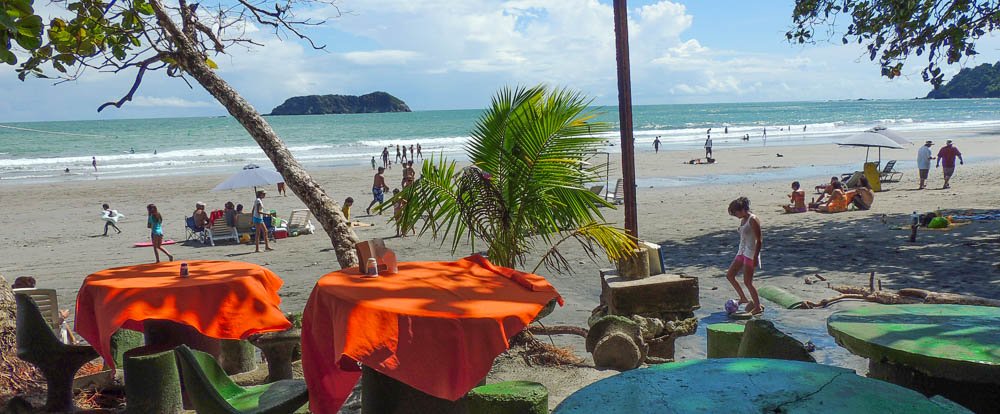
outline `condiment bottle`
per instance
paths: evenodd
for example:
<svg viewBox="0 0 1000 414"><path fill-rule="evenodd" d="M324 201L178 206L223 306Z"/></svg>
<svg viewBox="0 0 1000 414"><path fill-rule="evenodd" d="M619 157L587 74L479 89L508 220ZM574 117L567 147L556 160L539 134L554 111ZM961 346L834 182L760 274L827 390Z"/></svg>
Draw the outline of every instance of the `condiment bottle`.
<svg viewBox="0 0 1000 414"><path fill-rule="evenodd" d="M366 267L367 271L366 274L369 276L378 276L378 267L377 262L375 258L368 258Z"/></svg>
<svg viewBox="0 0 1000 414"><path fill-rule="evenodd" d="M180 265L180 276L185 278L189 276L189 272L187 263L183 261Z"/></svg>

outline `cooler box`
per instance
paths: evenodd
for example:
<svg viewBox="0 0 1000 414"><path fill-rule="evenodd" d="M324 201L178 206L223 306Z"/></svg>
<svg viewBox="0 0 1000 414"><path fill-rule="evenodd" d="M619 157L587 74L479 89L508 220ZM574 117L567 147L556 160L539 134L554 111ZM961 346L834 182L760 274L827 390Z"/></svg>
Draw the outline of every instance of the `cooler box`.
<svg viewBox="0 0 1000 414"><path fill-rule="evenodd" d="M288 237L288 233L287 229L281 228L275 229L273 238L278 239L283 239Z"/></svg>

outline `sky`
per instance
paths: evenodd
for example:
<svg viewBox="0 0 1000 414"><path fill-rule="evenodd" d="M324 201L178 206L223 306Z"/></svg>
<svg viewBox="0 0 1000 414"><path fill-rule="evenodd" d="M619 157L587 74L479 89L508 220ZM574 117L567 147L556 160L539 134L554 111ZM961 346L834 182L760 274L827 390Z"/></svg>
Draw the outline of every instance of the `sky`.
<svg viewBox="0 0 1000 414"><path fill-rule="evenodd" d="M496 90L504 86L547 84L581 91L599 105L617 104L616 64L611 0L337 0L337 8L319 7L303 10L301 16L321 18L340 15L306 32L326 49L313 51L308 44L250 24L247 35L263 45L252 49L232 48L227 55L213 56L221 76L264 114L291 96L321 94L361 94L383 90L403 100L414 110L472 109L485 107ZM924 59L912 59L901 78L889 80L880 76L878 65L868 60L862 45L842 45L836 35L831 41L805 46L788 43L783 36L791 25L792 0L768 1L715 0L711 1L645 1L629 1L629 34L633 101L634 105L857 99L907 99L926 95L930 88L919 75ZM148 73L133 100L120 109L96 110L102 103L119 99L132 84L134 73L113 74L90 71L78 80L55 85L51 80L35 79L19 82L12 67L0 65L0 122L205 116L225 115L226 111L192 80L193 88L160 72ZM962 63L967 66L1000 61L1000 36L995 35L978 43L979 56ZM948 75L959 71L959 64L946 68Z"/></svg>

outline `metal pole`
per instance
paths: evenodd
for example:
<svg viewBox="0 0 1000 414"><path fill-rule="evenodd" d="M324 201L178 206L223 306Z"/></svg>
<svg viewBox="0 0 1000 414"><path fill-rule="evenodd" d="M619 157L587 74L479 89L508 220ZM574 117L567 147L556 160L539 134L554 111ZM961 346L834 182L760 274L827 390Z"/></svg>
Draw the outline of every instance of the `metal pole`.
<svg viewBox="0 0 1000 414"><path fill-rule="evenodd" d="M614 10L617 68L619 99L619 108L623 182L624 188L625 230L634 237L638 239L635 175L634 148L632 117L629 53L626 0L614 0L613 4Z"/></svg>

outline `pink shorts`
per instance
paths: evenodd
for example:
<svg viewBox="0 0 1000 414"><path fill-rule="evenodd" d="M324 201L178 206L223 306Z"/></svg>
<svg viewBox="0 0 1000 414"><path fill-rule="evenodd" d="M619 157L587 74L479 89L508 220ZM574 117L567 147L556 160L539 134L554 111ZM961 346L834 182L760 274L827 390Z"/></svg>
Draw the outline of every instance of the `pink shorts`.
<svg viewBox="0 0 1000 414"><path fill-rule="evenodd" d="M739 263L745 265L743 266L748 266L753 267L754 265L754 260L744 255L740 254L735 257L734 262L735 263Z"/></svg>

